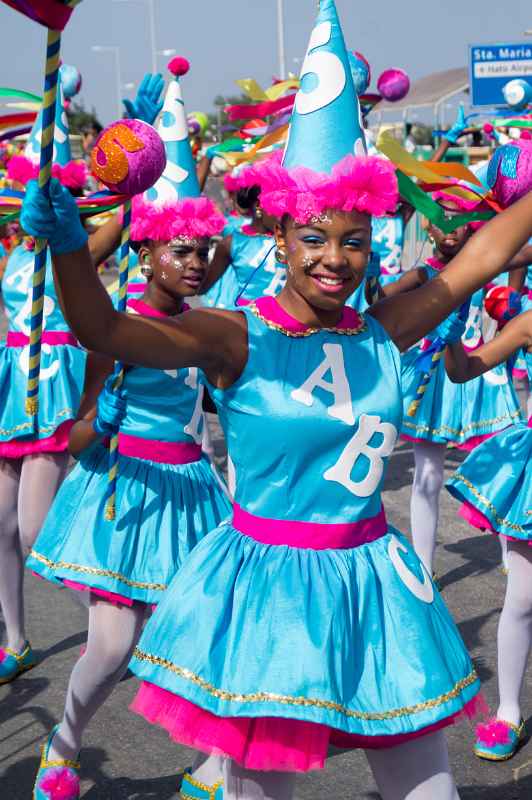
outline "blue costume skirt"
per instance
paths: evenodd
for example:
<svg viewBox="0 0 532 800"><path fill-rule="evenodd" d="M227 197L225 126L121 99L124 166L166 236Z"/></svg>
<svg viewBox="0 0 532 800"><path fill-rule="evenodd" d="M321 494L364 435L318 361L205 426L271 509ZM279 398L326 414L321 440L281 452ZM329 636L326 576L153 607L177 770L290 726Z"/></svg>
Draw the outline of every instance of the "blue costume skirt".
<svg viewBox="0 0 532 800"><path fill-rule="evenodd" d="M27 372L20 367L20 359L27 357L28 348L7 346L4 342L0 347L0 457L15 458L34 452L43 452L65 450L67 446L68 432L63 436L56 435L58 430L68 422L76 418L85 376L86 351L78 347L69 345L54 346L43 345L41 360L41 376L39 388L39 409L36 421L25 413L25 402L27 386Z"/></svg>
<svg viewBox="0 0 532 800"><path fill-rule="evenodd" d="M421 376L414 365L420 351L415 347L402 357L402 380L404 413L402 435L406 438L442 444L452 443L469 450L484 439L522 419L519 402L505 364L492 369L490 377L482 376L463 384L452 383L445 372L444 358L440 361L414 417L408 416L408 410L415 397Z"/></svg>
<svg viewBox="0 0 532 800"><path fill-rule="evenodd" d="M234 269L230 264L223 274L209 290L200 298L203 304L208 307L225 308L231 308L235 305L240 289Z"/></svg>
<svg viewBox="0 0 532 800"><path fill-rule="evenodd" d="M517 540L532 542L532 428L520 422L486 441L472 452L445 486L452 495L463 503L461 514L476 527L489 530Z"/></svg>
<svg viewBox="0 0 532 800"><path fill-rule="evenodd" d="M219 478L206 458L189 464L171 465L120 455L118 465L116 520L108 521L104 516L106 493L108 485L108 450L99 445L83 456L61 487L25 566L44 578L59 583L74 583L76 588L84 587L131 602L157 603L184 559L200 540L230 514L230 504Z"/></svg>
<svg viewBox="0 0 532 800"><path fill-rule="evenodd" d="M261 543L225 523L202 540L182 567L146 627L129 667L143 682L132 709L166 728L177 741L207 752L221 752L250 769L305 771L323 766L330 740L352 747L388 747L443 726L472 703L479 690L479 681L457 629L436 588L406 539L392 528L374 542L347 549L316 550Z"/></svg>

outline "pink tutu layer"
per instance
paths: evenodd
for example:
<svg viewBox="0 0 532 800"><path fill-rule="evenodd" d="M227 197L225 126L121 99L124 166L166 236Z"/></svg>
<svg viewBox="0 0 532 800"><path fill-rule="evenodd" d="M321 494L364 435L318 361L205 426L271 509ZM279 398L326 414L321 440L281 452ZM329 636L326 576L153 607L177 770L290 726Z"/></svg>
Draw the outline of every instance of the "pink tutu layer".
<svg viewBox="0 0 532 800"><path fill-rule="evenodd" d="M62 581L65 586L73 590L83 592L87 591L96 596L102 598L115 605L125 605L131 607L134 601L130 598L125 597L105 590L77 583L68 579L63 579Z"/></svg>
<svg viewBox="0 0 532 800"><path fill-rule="evenodd" d="M446 444L453 444L458 449L469 452L475 449L480 444L500 431L495 432L469 438L464 442L460 443L453 440L448 440ZM401 439L415 443L424 443L428 440L410 436L404 433L401 433Z"/></svg>
<svg viewBox="0 0 532 800"><path fill-rule="evenodd" d="M465 500L459 510L459 514L470 524L474 527L484 531L488 531L501 536L510 541L522 542L524 540L518 538L499 533L500 532L494 530L491 522L475 507L467 501ZM528 545L532 547L532 541L527 541Z"/></svg>
<svg viewBox="0 0 532 800"><path fill-rule="evenodd" d="M59 426L51 436L44 439L24 440L13 440L0 443L0 458L15 459L38 453L46 453L63 452L67 450L70 431L74 424L74 420L67 420Z"/></svg>
<svg viewBox="0 0 532 800"><path fill-rule="evenodd" d="M371 737L350 734L316 723L294 719L274 718L219 717L174 694L148 682L143 682L130 708L153 724L157 724L166 729L172 739L181 744L206 753L228 757L250 770L304 772L324 768L330 745L345 749L374 749L389 748L433 732L449 725L464 714L471 718L479 713L486 713L487 707L481 695L472 699L460 713L411 734Z"/></svg>

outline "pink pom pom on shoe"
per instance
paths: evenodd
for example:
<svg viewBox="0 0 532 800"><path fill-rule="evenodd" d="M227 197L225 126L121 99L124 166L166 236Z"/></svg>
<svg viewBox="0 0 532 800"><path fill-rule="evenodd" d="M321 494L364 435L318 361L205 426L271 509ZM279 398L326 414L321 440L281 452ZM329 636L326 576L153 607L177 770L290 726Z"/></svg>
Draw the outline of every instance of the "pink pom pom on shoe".
<svg viewBox="0 0 532 800"><path fill-rule="evenodd" d="M8 654L6 652L3 648L0 648L0 664L1 664L8 658Z"/></svg>
<svg viewBox="0 0 532 800"><path fill-rule="evenodd" d="M176 56L168 63L168 68L171 73L176 77L184 76L188 73L190 68L190 64L188 60L184 57Z"/></svg>
<svg viewBox="0 0 532 800"><path fill-rule="evenodd" d="M39 789L49 797L49 800L76 800L79 796L79 777L71 770L65 767L61 767L54 769L48 770L39 785Z"/></svg>
<svg viewBox="0 0 532 800"><path fill-rule="evenodd" d="M477 726L476 731L477 739L483 744L489 746L493 746L498 744L502 745L506 745L510 743L510 728L508 724L503 721L493 718L486 723L482 723Z"/></svg>

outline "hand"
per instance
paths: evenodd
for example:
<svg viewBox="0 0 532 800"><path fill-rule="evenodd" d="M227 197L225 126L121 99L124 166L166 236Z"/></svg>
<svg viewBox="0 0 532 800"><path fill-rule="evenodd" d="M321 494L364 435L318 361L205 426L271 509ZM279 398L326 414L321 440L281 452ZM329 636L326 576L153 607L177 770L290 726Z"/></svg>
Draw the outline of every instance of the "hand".
<svg viewBox="0 0 532 800"><path fill-rule="evenodd" d="M379 279L381 274L380 263L381 263L379 254L372 251L370 254L370 256L366 270L366 278L369 279L374 278Z"/></svg>
<svg viewBox="0 0 532 800"><path fill-rule="evenodd" d="M460 104L455 122L451 128L445 133L444 138L448 140L452 144L456 144L458 139L464 134L467 128L467 124L465 116L463 104Z"/></svg>
<svg viewBox="0 0 532 800"><path fill-rule="evenodd" d="M47 239L52 253L59 254L74 252L80 249L86 244L88 237L81 223L77 206L72 194L56 180L52 179L50 183L50 192L48 197L40 187L37 181L31 181L27 184L25 197L20 217L20 223L26 233L36 238Z"/></svg>
<svg viewBox="0 0 532 800"><path fill-rule="evenodd" d="M117 432L127 412L127 392L121 388L115 391L113 388L116 378L114 374L108 377L97 402L97 415L93 422L93 427L96 433L101 436L112 436Z"/></svg>
<svg viewBox="0 0 532 800"><path fill-rule="evenodd" d="M156 74L146 73L143 78L139 86L136 97L133 101L126 99L122 101L128 117L132 119L138 119L153 125L164 104L164 100L159 99L164 87L164 80L161 74Z"/></svg>
<svg viewBox="0 0 532 800"><path fill-rule="evenodd" d="M447 345L455 344L460 341L465 331L466 323L462 309L457 309L450 314L444 321L426 337L432 340L439 339Z"/></svg>

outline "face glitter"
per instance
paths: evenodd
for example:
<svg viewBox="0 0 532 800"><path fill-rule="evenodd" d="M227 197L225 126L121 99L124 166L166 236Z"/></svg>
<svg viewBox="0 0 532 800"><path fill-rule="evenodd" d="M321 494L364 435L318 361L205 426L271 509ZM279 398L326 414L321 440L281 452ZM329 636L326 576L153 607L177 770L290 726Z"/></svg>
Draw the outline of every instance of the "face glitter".
<svg viewBox="0 0 532 800"><path fill-rule="evenodd" d="M167 280L168 276L167 276L166 272L163 271L161 277L162 280Z"/></svg>

